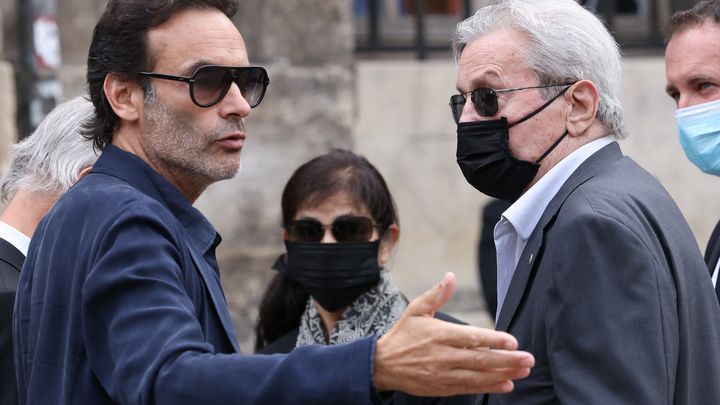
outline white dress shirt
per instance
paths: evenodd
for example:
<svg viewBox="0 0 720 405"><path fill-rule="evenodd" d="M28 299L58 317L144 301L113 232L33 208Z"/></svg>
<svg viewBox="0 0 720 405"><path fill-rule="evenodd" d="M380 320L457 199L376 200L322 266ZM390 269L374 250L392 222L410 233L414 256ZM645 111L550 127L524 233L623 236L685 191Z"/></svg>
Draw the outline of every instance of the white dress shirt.
<svg viewBox="0 0 720 405"><path fill-rule="evenodd" d="M494 238L497 256L497 303L496 322L499 315L517 264L530 236L550 202L573 172L589 157L612 142L612 137L608 135L584 145L576 150L559 162L542 177L502 214L501 218L494 228Z"/></svg>
<svg viewBox="0 0 720 405"><path fill-rule="evenodd" d="M31 239L27 236L13 227L2 221L0 221L0 238L5 240L11 244L20 251L23 255L27 256L29 244Z"/></svg>

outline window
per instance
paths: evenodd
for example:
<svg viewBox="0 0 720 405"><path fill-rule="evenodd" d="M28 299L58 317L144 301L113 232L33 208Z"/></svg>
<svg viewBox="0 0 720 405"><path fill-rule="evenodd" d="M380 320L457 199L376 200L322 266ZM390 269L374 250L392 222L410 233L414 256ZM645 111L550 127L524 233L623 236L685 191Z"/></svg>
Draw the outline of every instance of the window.
<svg viewBox="0 0 720 405"><path fill-rule="evenodd" d="M356 51L361 54L371 55L383 52L407 53L412 52L418 59L426 59L430 53L434 52L446 57L457 22L466 19L475 10L491 3L495 0L353 0L356 38ZM663 42L661 30L663 26L662 10L669 7L669 0L577 0L585 7L603 19L623 48L662 48Z"/></svg>
<svg viewBox="0 0 720 405"><path fill-rule="evenodd" d="M471 0L354 0L354 10L356 33L356 51L363 53L371 53L388 51L395 52L410 51L415 53L420 60L426 58L429 52L440 51L447 53L457 23L470 15Z"/></svg>

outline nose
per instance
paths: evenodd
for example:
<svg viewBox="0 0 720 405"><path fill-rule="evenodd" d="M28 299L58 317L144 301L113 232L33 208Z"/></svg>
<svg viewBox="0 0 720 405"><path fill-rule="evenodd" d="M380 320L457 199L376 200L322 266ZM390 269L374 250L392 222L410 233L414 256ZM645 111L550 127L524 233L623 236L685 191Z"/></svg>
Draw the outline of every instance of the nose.
<svg viewBox="0 0 720 405"><path fill-rule="evenodd" d="M324 232L322 240L321 238L321 243L337 243L337 241L332 233L331 228L331 226L323 226L323 230Z"/></svg>
<svg viewBox="0 0 720 405"><path fill-rule="evenodd" d="M243 119L251 114L251 108L249 104L242 94L237 84L233 82L224 98L220 101L220 113L222 117L238 116Z"/></svg>
<svg viewBox="0 0 720 405"><path fill-rule="evenodd" d="M477 112L475 108L471 99L471 95L467 93L459 121L460 123L465 122L473 122L481 120L482 118Z"/></svg>

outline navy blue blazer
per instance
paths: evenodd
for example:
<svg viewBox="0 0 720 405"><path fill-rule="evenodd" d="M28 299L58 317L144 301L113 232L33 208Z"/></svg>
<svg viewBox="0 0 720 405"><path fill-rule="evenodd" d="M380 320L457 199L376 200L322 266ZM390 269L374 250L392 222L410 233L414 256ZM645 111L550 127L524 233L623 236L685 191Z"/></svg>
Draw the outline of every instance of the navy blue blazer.
<svg viewBox="0 0 720 405"><path fill-rule="evenodd" d="M140 159L111 145L107 147L90 174L66 193L47 214L36 230L19 281L13 328L20 400L24 404L127 404L329 403L364 404L378 400L372 385L372 361L375 339L370 337L350 344L330 347L314 346L299 349L288 355L254 356L240 355L222 288L214 250L221 239L203 215L193 207L181 193Z"/></svg>

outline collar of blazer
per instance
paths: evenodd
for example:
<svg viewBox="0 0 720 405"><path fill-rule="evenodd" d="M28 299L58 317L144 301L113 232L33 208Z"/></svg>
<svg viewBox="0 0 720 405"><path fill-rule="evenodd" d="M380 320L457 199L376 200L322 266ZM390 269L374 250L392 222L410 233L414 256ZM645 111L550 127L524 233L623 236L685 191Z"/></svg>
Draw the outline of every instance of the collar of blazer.
<svg viewBox="0 0 720 405"><path fill-rule="evenodd" d="M496 327L496 330L507 331L520 302L525 294L527 284L532 272L537 269L538 258L542 253L545 231L548 226L554 221L559 210L572 192L582 184L603 170L609 162L621 159L623 155L617 142L612 142L591 156L579 166L563 185L549 204L531 235L520 257L500 313Z"/></svg>

